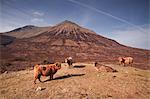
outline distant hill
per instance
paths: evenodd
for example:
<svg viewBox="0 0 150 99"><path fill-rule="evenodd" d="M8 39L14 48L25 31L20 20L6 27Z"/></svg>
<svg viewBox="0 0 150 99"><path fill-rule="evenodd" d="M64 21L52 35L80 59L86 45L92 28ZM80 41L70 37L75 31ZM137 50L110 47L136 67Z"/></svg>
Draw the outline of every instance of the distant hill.
<svg viewBox="0 0 150 99"><path fill-rule="evenodd" d="M52 27L48 26L50 27L39 27L31 25L27 25L27 26L22 27L12 30L8 32L2 33L5 35L12 36L20 39L21 38L27 38L38 35L41 33L43 33L43 31L45 31L50 28Z"/></svg>
<svg viewBox="0 0 150 99"><path fill-rule="evenodd" d="M13 42L16 38L11 36L4 35L0 34L0 46L3 47L8 45Z"/></svg>

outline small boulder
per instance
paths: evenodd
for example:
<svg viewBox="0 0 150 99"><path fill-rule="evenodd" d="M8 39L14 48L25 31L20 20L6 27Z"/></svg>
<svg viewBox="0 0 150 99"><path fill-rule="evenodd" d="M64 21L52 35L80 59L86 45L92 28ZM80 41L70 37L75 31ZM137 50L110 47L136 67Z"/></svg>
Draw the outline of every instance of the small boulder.
<svg viewBox="0 0 150 99"><path fill-rule="evenodd" d="M43 89L41 87L37 87L36 91L41 91Z"/></svg>

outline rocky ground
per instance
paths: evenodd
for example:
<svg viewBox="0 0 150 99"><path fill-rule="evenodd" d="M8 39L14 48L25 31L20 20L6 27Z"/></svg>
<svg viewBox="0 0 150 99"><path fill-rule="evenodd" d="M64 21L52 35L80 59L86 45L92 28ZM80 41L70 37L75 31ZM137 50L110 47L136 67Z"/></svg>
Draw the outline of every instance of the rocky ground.
<svg viewBox="0 0 150 99"><path fill-rule="evenodd" d="M54 76L55 80L48 81L48 80L43 83L40 83L37 79L37 83L35 86L33 83L33 69L14 72L6 72L0 75L0 99L53 99L149 99L150 97L150 70L143 70L132 67L125 67L113 64L107 64L105 62L105 65L109 66L117 70L119 72L111 73L105 73L97 72L95 69L94 64L86 63L74 63L74 68L70 69L69 70L65 64L62 64L62 69L57 72ZM49 78L42 78L43 81Z"/></svg>

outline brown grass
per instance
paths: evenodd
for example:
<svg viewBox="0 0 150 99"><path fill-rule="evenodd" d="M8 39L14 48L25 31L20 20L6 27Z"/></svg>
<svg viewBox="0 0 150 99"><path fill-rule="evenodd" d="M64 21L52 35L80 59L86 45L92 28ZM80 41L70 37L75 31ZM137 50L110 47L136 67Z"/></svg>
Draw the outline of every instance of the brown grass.
<svg viewBox="0 0 150 99"><path fill-rule="evenodd" d="M31 99L29 98L36 99L52 99L50 98L59 99L88 99L86 98L94 99L98 99L96 98L103 99L135 99L149 99L150 97L150 80L149 82L150 74L150 70L141 70L136 68L130 67L124 67L112 64L104 64L118 70L118 72L114 73L100 73L95 70L93 64L77 63L73 65L75 66L75 68L69 69L63 63L62 69L55 74L57 75L54 75L54 80L48 81L50 80L48 80L41 84L38 80L36 85L33 84L33 70L27 70L15 72L13 72L6 74L1 74L0 77L0 99ZM35 91L37 87L41 87L43 90L39 91ZM42 78L42 80L47 80L44 78Z"/></svg>

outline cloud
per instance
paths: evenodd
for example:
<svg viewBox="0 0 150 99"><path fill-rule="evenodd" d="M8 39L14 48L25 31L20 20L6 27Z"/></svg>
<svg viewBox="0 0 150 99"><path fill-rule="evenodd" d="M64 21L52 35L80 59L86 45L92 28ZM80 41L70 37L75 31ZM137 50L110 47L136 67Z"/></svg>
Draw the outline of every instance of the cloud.
<svg viewBox="0 0 150 99"><path fill-rule="evenodd" d="M33 12L31 13L32 15L30 22L31 20L31 24L38 25L40 26L43 25L47 24L47 21L46 23L44 19L43 16L44 18L44 13L40 11L34 10L30 10Z"/></svg>
<svg viewBox="0 0 150 99"><path fill-rule="evenodd" d="M43 12L35 11L31 13L33 14L32 15L35 17L39 17L44 16L44 13Z"/></svg>
<svg viewBox="0 0 150 99"><path fill-rule="evenodd" d="M108 37L117 41L122 44L133 47L146 49L150 49L150 42L149 38L150 34L149 30L150 32L150 27L147 27L143 28L145 32L139 31L135 28L128 28L125 30L126 29L118 30L114 30Z"/></svg>
<svg viewBox="0 0 150 99"><path fill-rule="evenodd" d="M49 26L50 25L46 20L45 22L44 18L33 18L29 21L32 22L30 24L38 26L43 26L41 27L45 26Z"/></svg>
<svg viewBox="0 0 150 99"><path fill-rule="evenodd" d="M34 18L30 20L32 21L30 22L36 23L43 22L45 20L41 18Z"/></svg>
<svg viewBox="0 0 150 99"><path fill-rule="evenodd" d="M11 20L7 20L3 19L4 20L0 19L0 32L7 32L11 30L15 29L22 26L23 25L18 22L14 20L15 21Z"/></svg>
<svg viewBox="0 0 150 99"><path fill-rule="evenodd" d="M0 31L1 33L10 31L11 30L18 28L14 26L9 26L11 25L7 26L4 26L0 27Z"/></svg>

